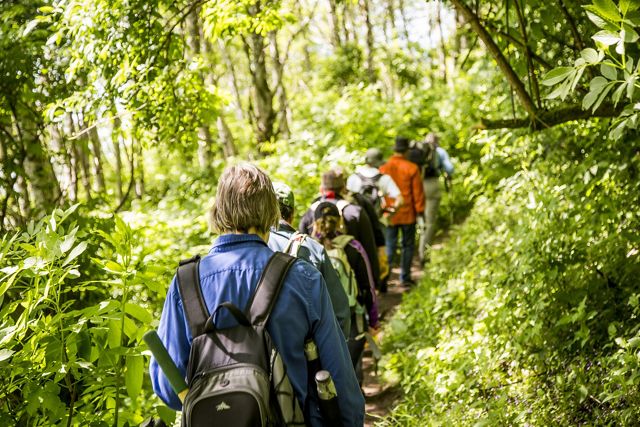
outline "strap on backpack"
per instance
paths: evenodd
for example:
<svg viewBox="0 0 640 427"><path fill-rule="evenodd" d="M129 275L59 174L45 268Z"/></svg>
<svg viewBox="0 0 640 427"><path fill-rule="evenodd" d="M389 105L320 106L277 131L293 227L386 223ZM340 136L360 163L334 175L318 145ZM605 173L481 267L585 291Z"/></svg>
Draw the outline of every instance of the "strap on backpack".
<svg viewBox="0 0 640 427"><path fill-rule="evenodd" d="M247 305L246 313L249 320L253 326L265 326L276 301L283 284L285 276L296 258L281 252L275 252L270 259L261 276L256 289Z"/></svg>
<svg viewBox="0 0 640 427"><path fill-rule="evenodd" d="M197 255L189 259L180 261L176 276L185 314L192 334L192 338L199 336L205 332L205 325L209 316L200 286L199 271L200 256Z"/></svg>
<svg viewBox="0 0 640 427"><path fill-rule="evenodd" d="M288 244L282 252L283 252L292 256L297 257L300 249L308 236L307 234L301 233L297 230L290 238Z"/></svg>

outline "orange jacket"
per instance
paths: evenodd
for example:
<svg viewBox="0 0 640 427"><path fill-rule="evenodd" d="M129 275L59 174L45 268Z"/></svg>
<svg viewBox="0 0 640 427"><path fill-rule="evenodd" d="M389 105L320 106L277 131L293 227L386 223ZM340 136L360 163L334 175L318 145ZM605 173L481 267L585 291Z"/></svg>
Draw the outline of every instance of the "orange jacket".
<svg viewBox="0 0 640 427"><path fill-rule="evenodd" d="M401 154L396 153L383 165L379 168L381 172L391 176L399 188L404 199L404 203L391 218L391 225L401 225L412 224L416 222L416 216L423 214L425 203L424 191L421 176L418 166L408 160Z"/></svg>

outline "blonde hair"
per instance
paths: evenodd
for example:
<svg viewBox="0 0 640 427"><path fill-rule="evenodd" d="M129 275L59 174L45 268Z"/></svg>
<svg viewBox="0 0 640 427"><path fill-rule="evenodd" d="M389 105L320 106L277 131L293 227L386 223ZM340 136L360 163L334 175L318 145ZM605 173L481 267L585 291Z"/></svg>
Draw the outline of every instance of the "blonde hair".
<svg viewBox="0 0 640 427"><path fill-rule="evenodd" d="M280 215L278 202L270 179L265 172L251 164L246 163L227 167L222 174L218 183L216 199L210 211L211 224L214 231L219 233L240 232L246 233L253 227L259 233L267 233L272 226L277 225Z"/></svg>
<svg viewBox="0 0 640 427"><path fill-rule="evenodd" d="M324 245L326 249L331 249L333 246L331 240L337 236L340 228L340 217L331 216L327 215L317 219L314 221L312 234L313 238Z"/></svg>

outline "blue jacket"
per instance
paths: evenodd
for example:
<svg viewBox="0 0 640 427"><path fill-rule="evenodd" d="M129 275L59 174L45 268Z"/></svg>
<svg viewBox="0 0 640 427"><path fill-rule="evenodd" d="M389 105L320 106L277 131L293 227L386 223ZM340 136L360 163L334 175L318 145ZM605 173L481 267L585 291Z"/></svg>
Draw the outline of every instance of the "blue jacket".
<svg viewBox="0 0 640 427"><path fill-rule="evenodd" d="M312 264L315 268L319 270L325 281L330 298L336 317L344 335L348 338L350 331L351 313L347 297L337 273L333 267L324 247L319 243L308 236L299 250L298 257ZM268 246L275 251L284 251L296 230L285 222L281 221L277 229L272 229L269 237Z"/></svg>
<svg viewBox="0 0 640 427"><path fill-rule="evenodd" d="M305 338L312 337L316 343L322 367L330 372L336 385L344 426L362 426L364 421L364 400L354 372L345 340L340 331L333 311L325 283L320 273L308 263L299 260L294 263L285 280L283 287L267 324L267 329L281 354L297 398L302 408L307 397L308 376L304 348ZM244 234L234 235L221 235L215 242L209 254L201 260L200 269L201 288L209 313L213 312L216 306L225 301L230 301L244 309L255 288L262 272L273 252L257 235ZM158 334L180 371L185 375L192 339L184 312L175 276L167 294L158 330ZM152 357L150 368L150 374L154 391L170 407L177 410L181 409L181 403L166 378ZM219 327L229 327L235 324L232 315L222 310L216 321ZM311 402L311 425L321 427L322 423L316 403Z"/></svg>

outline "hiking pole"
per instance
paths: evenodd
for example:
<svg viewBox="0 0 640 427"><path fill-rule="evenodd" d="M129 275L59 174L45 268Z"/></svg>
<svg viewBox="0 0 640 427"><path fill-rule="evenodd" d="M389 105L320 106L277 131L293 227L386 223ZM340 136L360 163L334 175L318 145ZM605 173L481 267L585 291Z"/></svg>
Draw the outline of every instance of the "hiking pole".
<svg viewBox="0 0 640 427"><path fill-rule="evenodd" d="M341 416L335 385L329 372L325 370L321 370L315 375L315 379L318 393L320 411L327 425L339 427L343 427Z"/></svg>
<svg viewBox="0 0 640 427"><path fill-rule="evenodd" d="M143 339L151 351L158 364L167 378L172 388L179 398L182 403L188 391L188 387L184 379L155 330L151 330L144 334Z"/></svg>

